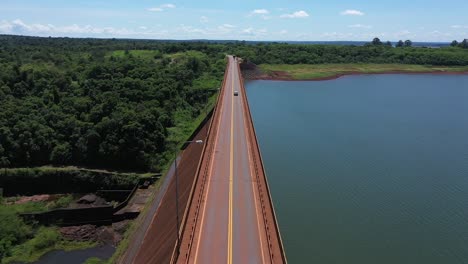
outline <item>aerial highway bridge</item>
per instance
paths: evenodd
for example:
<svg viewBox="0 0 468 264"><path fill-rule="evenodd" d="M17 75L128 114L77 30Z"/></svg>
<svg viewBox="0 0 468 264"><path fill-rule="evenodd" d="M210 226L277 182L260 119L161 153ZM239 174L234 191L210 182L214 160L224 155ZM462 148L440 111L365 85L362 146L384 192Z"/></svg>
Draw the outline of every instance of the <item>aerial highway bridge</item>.
<svg viewBox="0 0 468 264"><path fill-rule="evenodd" d="M287 263L286 258L263 165L244 86L240 71L238 60L235 56L228 56L224 79L212 117L204 132L200 132L203 136L203 146L190 145L179 157L180 170L186 170L177 176L177 166L170 170L160 193L152 203L148 213L141 219L137 230L131 238L130 245L119 263L279 263ZM193 171L193 177L180 175L189 175ZM199 153L195 161L193 156Z"/></svg>

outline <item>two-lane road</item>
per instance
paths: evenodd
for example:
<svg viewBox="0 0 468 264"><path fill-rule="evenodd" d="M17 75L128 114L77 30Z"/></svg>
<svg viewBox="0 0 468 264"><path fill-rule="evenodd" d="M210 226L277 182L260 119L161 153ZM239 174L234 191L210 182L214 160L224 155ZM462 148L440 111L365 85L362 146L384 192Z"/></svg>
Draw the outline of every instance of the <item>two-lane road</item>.
<svg viewBox="0 0 468 264"><path fill-rule="evenodd" d="M182 253L178 260L179 263L269 263L269 257L266 234L262 214L257 183L252 162L252 150L247 131L248 126L245 114L246 109L243 98L245 92L240 85L240 79L236 59L229 55L228 70L219 109L218 110L220 115L219 124L214 131L214 152L209 161L207 180L203 195L203 201L200 205L200 209L192 243L186 258ZM234 91L238 91L238 96L234 96Z"/></svg>

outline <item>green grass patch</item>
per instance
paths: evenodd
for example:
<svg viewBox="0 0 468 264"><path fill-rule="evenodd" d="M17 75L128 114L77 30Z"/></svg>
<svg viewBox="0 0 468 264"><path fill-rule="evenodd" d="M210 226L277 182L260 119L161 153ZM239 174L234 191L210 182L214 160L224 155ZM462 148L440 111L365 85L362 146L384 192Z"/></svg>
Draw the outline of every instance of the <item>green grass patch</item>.
<svg viewBox="0 0 468 264"><path fill-rule="evenodd" d="M195 80L194 81L192 85L192 89L216 89L220 88L221 82L218 80L214 78L209 74L205 73L200 77Z"/></svg>
<svg viewBox="0 0 468 264"><path fill-rule="evenodd" d="M172 59L186 59L190 57L194 57L200 59L207 57L206 56L206 54L202 52L193 50L189 50L189 51L173 53L174 54L169 54L166 56Z"/></svg>
<svg viewBox="0 0 468 264"><path fill-rule="evenodd" d="M49 209L46 202L29 202L18 204L4 204L7 203L11 203L15 202L18 198L19 197L11 197L7 198L4 198L4 203L0 204L0 208L2 209L9 210L17 214L26 213L44 212Z"/></svg>
<svg viewBox="0 0 468 264"><path fill-rule="evenodd" d="M365 74L390 72L397 71L412 73L425 72L431 72L435 71L440 72L468 72L468 66L441 66L419 65L395 64L299 64L295 65L277 64L261 64L260 69L265 73L270 74L274 72L285 72L293 79L316 79L332 77L344 74L359 73Z"/></svg>
<svg viewBox="0 0 468 264"><path fill-rule="evenodd" d="M189 110L180 110L176 112L175 121L175 126L171 128L168 128L168 138L167 140L169 145L172 146L170 149L179 149L187 139L195 130L202 122L206 116L211 110L214 106L216 102L217 97L217 93L210 97L206 105L199 115L195 118L191 117ZM165 160L168 160L162 168L165 172L172 162L174 155L174 151L172 150L165 153Z"/></svg>
<svg viewBox="0 0 468 264"><path fill-rule="evenodd" d="M83 263L86 264L103 264L107 263L107 261L99 259L100 258L93 257L88 259Z"/></svg>
<svg viewBox="0 0 468 264"><path fill-rule="evenodd" d="M106 57L123 58L129 55L136 57L140 59L148 59L146 60L158 59L162 57L162 53L160 51L156 50L127 50L129 51L121 50L117 50L109 53L108 53Z"/></svg>

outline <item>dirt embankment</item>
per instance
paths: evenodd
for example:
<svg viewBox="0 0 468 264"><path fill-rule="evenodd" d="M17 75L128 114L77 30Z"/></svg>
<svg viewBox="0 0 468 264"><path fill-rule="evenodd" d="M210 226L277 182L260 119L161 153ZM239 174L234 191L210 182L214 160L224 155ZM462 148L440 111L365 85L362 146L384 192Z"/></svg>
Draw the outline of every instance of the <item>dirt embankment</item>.
<svg viewBox="0 0 468 264"><path fill-rule="evenodd" d="M286 73L278 73L280 72L274 73L266 73L259 69L256 64L247 61L243 61L240 65L241 72L244 79L251 80L267 80L280 79L278 78L282 76L280 75L286 75L283 77L288 78L292 77L290 76Z"/></svg>
<svg viewBox="0 0 468 264"><path fill-rule="evenodd" d="M269 80L292 81L317 81L332 80L337 79L344 76L351 75L359 75L382 74L426 74L449 75L468 75L468 72L465 71L455 72L436 70L419 71L397 70L390 70L378 72L367 72L351 71L343 73L337 73L330 76L324 77L319 77L307 79L299 79L295 78L287 72L283 71L271 71L267 72L263 71L256 65L250 62L244 62L240 65L241 67L243 77L247 80Z"/></svg>
<svg viewBox="0 0 468 264"><path fill-rule="evenodd" d="M130 220L125 220L120 222L114 223L110 226L83 225L79 226L75 226L61 227L59 230L62 235L65 239L73 241L90 242L97 242L101 244L110 244L116 246L122 239L124 233L128 227Z"/></svg>

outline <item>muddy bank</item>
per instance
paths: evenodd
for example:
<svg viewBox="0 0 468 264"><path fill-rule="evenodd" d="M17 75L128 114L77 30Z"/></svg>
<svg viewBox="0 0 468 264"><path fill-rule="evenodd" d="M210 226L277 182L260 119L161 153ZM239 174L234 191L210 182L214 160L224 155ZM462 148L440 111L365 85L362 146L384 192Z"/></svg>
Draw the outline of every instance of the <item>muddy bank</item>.
<svg viewBox="0 0 468 264"><path fill-rule="evenodd" d="M261 70L258 66L250 62L240 64L241 68L243 77L247 80L265 80L288 81L319 81L332 80L337 79L344 76L357 75L364 75L387 74L419 74L442 75L468 75L468 71L454 72L439 70L417 71L397 70L393 70L377 72L367 72L351 71L343 73L337 73L333 75L325 77L321 77L301 79L295 78L287 72L283 71L277 71L265 72Z"/></svg>

